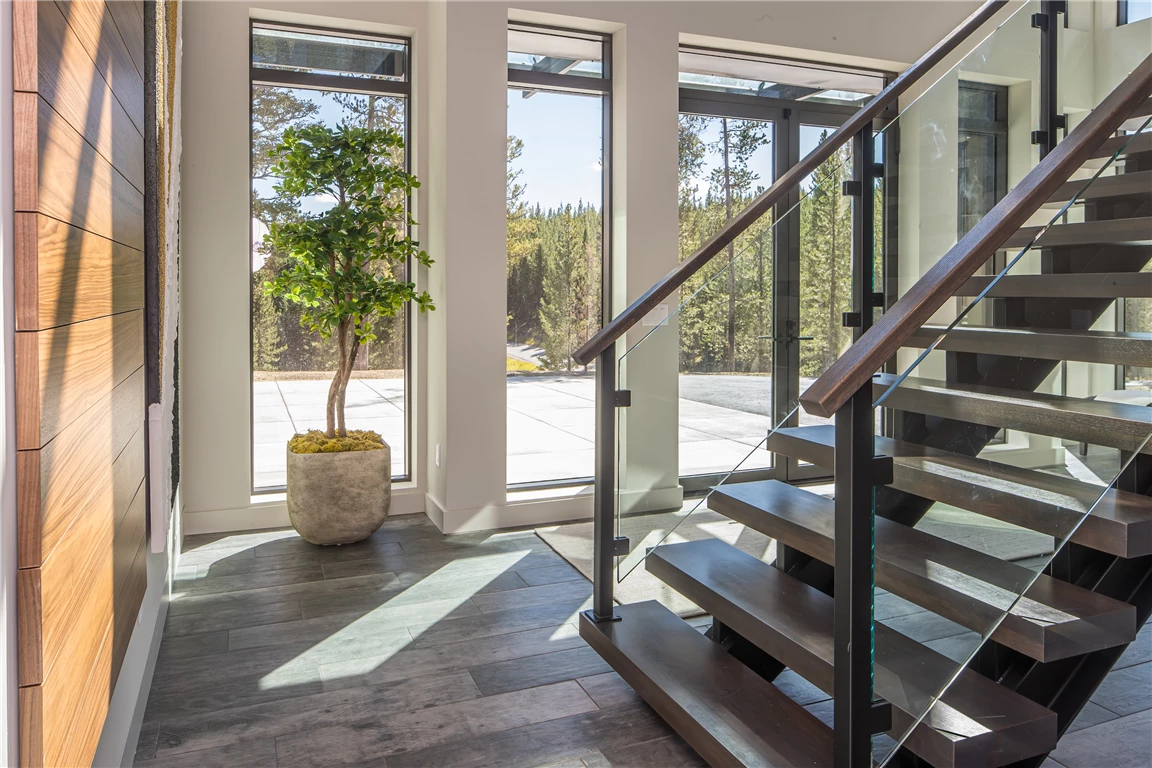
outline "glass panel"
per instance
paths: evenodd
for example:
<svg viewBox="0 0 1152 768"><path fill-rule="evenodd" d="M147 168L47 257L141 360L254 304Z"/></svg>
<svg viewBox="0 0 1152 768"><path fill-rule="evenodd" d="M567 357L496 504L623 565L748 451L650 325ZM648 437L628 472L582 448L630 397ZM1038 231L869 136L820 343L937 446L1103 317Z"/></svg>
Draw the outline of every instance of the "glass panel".
<svg viewBox="0 0 1152 768"><path fill-rule="evenodd" d="M852 178L851 143L843 146L800 185L807 191L800 204L799 220L800 224L800 392L805 391L840 355L852 342L852 330L843 325L843 314L853 310L852 251L852 198L842 194L842 183ZM805 157L832 134L832 129L822 126L800 125L801 156ZM830 423L830 419L823 419L802 413L802 424Z"/></svg>
<svg viewBox="0 0 1152 768"><path fill-rule="evenodd" d="M772 226L770 212L686 283L681 292L695 294L693 303L679 314L679 420L680 430L679 475L686 476L727 472L764 433L771 421L773 403L772 386L772 283L774 272L773 238L762 235ZM687 258L774 181L775 125L771 122L683 114L679 120L680 152L680 197L679 236L681 260ZM770 455L763 453L751 464L760 469L771 465Z"/></svg>
<svg viewBox="0 0 1152 768"><path fill-rule="evenodd" d="M264 285L288 264L288 255L272 250L263 240L271 223L312 215L331 208L331 201L319 197L291 198L276 196L271 154L287 127L319 123L333 128L342 122L365 127L386 125L405 132L407 103L404 98L265 86L252 86L251 282L253 406L253 488L257 491L276 491L286 486L286 442L297 432L324 428L327 391L336 366L335 341L324 339L300 326L301 305L265 295ZM357 368L347 390L346 411L349 428L374 430L381 434L390 447L393 477L402 478L408 474L406 408L407 316L380 319L375 328L377 339L366 344L358 355ZM405 149L397 147L391 162L406 163Z"/></svg>
<svg viewBox="0 0 1152 768"><path fill-rule="evenodd" d="M600 78L604 76L602 61L604 42L602 38L591 36L580 36L574 33L531 31L511 27L508 34L508 65L510 69Z"/></svg>
<svg viewBox="0 0 1152 768"><path fill-rule="evenodd" d="M1024 229L1009 245L996 275L973 282L960 293L976 297L950 319L923 327L902 354L916 356L900 375L880 374L875 380L876 405L893 425L890 437L877 438L877 452L895 457L894 483L877 491L877 558L890 564L877 570L876 664L878 687L886 665L899 665L919 683L915 691L900 690L904 724L885 738L885 756L906 740L917 722L950 719L956 713L937 699L990 636L1026 654L1039 653L1023 639L1029 626L1070 656L1128 642L1096 606L1066 603L1042 572L1093 511L1111 519L1119 502L1110 487L1137 453L1152 453L1152 400L1144 393L1117 390L1117 372L1126 360L1145 358L1152 334L1116 335L1115 297L1094 290L1098 272L1129 272L1145 282L1138 292L1152 291L1152 276L1144 271L1152 255L1144 245L1115 245L1102 261L1070 245L1079 222L1127 218L1137 215L1129 200L1093 195L1095 184L1129 169L1112 158L1089 178L1073 182L1040 211L1042 226ZM1065 275L1082 277L1086 298L1035 288ZM934 637L914 658L900 652L927 626ZM916 561L896 561L900 549L922 553ZM1108 550L1097 527L1093 546ZM883 619L897 606L900 618ZM1027 296L1043 295L1042 307Z"/></svg>
<svg viewBox="0 0 1152 768"><path fill-rule="evenodd" d="M328 33L266 25L254 25L252 31L252 62L254 67L326 75L337 75L352 78L395 81L407 80L407 45L401 41Z"/></svg>
<svg viewBox="0 0 1152 768"><path fill-rule="evenodd" d="M827 174L817 177L801 190L801 200L778 218L763 216L756 229L738 239L733 257L716 256L702 279L681 290L679 304L659 307L627 336L628 348L618 361L617 386L632 391L632 406L617 410L617 504L619 533L630 540L631 553L618 561L618 578L624 580L657 544L691 538L735 536L762 556L771 554L765 539L707 509L707 496L717 485L770 478L772 457L766 446L768 436L797 416L795 401L776 405L782 418L773 418L771 378L747 372L684 376L685 349L692 353L696 338L713 339L711 360L721 370L726 364L729 296L735 274L736 307L769 306L772 282L758 280L760 262L770 260L773 240L783 227L800 227L807 198L827 193L833 183L838 194L843 155L831 159ZM735 316L737 362L749 366L756 360L755 347L741 347L738 341L756 336L759 320L755 311ZM681 485L678 468L686 465L685 454L692 457L689 462L709 473L698 489ZM682 214L682 233L693 209ZM696 329L693 336L685 336L685 326ZM828 222L816 222L809 225L823 228Z"/></svg>
<svg viewBox="0 0 1152 768"><path fill-rule="evenodd" d="M507 341L508 484L572 481L594 475L595 404L594 369L577 365L571 355L601 327L603 181L602 160L603 98L598 96L509 89L508 100L507 268L508 272Z"/></svg>

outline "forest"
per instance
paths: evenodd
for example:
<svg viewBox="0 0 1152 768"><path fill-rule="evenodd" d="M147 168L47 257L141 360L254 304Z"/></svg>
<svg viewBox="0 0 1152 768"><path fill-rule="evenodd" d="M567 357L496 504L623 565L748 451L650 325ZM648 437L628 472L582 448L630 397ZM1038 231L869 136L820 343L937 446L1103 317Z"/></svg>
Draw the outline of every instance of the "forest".
<svg viewBox="0 0 1152 768"><path fill-rule="evenodd" d="M766 215L682 288L679 321L681 371L701 373L767 373L771 370L772 335L810 337L800 342L801 376L816 376L826 368L851 339L841 324L841 313L850 309L851 199L841 195L841 182L850 176L848 147L837 153L804 182L801 203L786 214L790 226L798 226L800 247L799 328L776 330L773 315L774 234L772 214ZM523 140L509 135L507 147L507 341L542 348L539 370L579 372L572 355L601 325L602 210L583 200L548 210L531 204L518 162L524 151ZM331 371L336 364L333 346L300 326L297 306L267 296L262 287L286 262L259 238L272 222L297 215L322 202L281 199L272 194L271 154L285 128L333 118L365 126L388 124L403 129L406 103L398 98L307 91L278 87L255 87L252 108L252 215L253 219L252 360L255 371ZM758 121L680 115L679 126L679 259L685 259L771 183L752 167L755 153L771 145L771 133ZM404 316L384 322L359 365L375 370L403 369L405 352ZM535 365L509 360L510 370L537 370Z"/></svg>

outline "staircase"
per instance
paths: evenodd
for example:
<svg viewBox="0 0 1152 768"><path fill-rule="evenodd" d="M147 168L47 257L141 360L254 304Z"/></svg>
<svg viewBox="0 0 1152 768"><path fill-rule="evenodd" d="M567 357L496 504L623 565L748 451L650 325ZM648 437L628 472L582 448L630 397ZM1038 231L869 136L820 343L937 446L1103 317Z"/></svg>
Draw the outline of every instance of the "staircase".
<svg viewBox="0 0 1152 768"><path fill-rule="evenodd" d="M1074 199L1086 221L1020 227L999 242L1010 257L1029 244L1043 264L1039 274L976 275L957 282L956 298L984 296L986 324L952 328L915 324L901 344L914 355L927 348L947 360L942 380L913 371L907 378L879 372L864 387L889 417L888 436L875 437L874 454L892 458L891 479L875 491L874 574L877 595L906 601L966 630L970 651L957 659L903 634L879 616L874 625L874 694L878 700L872 732L886 732L903 746L884 757L888 765L976 766L1039 765L1152 611L1152 408L1137 397L1083 399L1039 391L1064 362L1152 368L1152 333L1094 331L1091 326L1121 300L1152 296L1152 202L1152 133L1133 140L1110 136L1089 149L1083 168L1111 162L1117 172L1094 181L1061 181L1038 207L1054 212ZM828 694L836 693L838 599L831 596L837 559L838 501L777 480L742 482L734 479L711 490L707 507L775 540L782 555L771 565L717 539L659 545L647 555L644 568L715 618L707 638L655 601L615 606L615 621L593 611L580 615L580 633L712 766L826 766L848 764L834 754L835 731L772 684L786 667ZM1041 572L915 526L936 502L1053 537L1057 551ZM1118 457L1111 488L1051 470L1013 465L986 450L1001 430L1038 437L1078 455L1077 444L1092 446L1092 454ZM768 434L767 449L833 471L840 423L835 425L781 427ZM1152 114L1152 101L1144 100L1117 120Z"/></svg>

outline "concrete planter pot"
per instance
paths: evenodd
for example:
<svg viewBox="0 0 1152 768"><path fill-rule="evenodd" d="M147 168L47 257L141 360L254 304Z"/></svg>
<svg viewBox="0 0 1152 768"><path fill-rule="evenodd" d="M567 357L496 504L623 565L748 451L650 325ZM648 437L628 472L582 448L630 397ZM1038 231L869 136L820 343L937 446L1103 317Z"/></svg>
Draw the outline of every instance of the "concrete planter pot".
<svg viewBox="0 0 1152 768"><path fill-rule="evenodd" d="M385 444L384 449L330 453L297 454L287 449L287 507L293 527L305 539L313 544L326 545L353 543L367 538L384 523L390 508L391 484L390 448Z"/></svg>

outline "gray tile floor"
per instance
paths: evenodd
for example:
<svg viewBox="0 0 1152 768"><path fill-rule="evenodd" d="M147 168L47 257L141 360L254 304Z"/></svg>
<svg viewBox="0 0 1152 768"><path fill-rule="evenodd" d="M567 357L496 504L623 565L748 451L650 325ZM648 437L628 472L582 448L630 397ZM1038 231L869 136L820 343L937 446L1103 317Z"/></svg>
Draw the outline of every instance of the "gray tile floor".
<svg viewBox="0 0 1152 768"><path fill-rule="evenodd" d="M369 541L343 547L314 548L288 530L195 536L186 538L135 761L144 768L347 765L428 768L467 766L598 768L671 768L704 764L577 635L576 615L588 602L592 586L530 531L442 536L422 515L391 518ZM1152 757L1152 627L1146 625L1046 763L1046 768L1148 768ZM888 593L878 596L876 618L955 659L966 657L977 638L971 633ZM831 720L829 697L789 670L776 680L781 689L822 719ZM892 741L878 736L875 752L886 755ZM709 618L691 620L703 631Z"/></svg>

